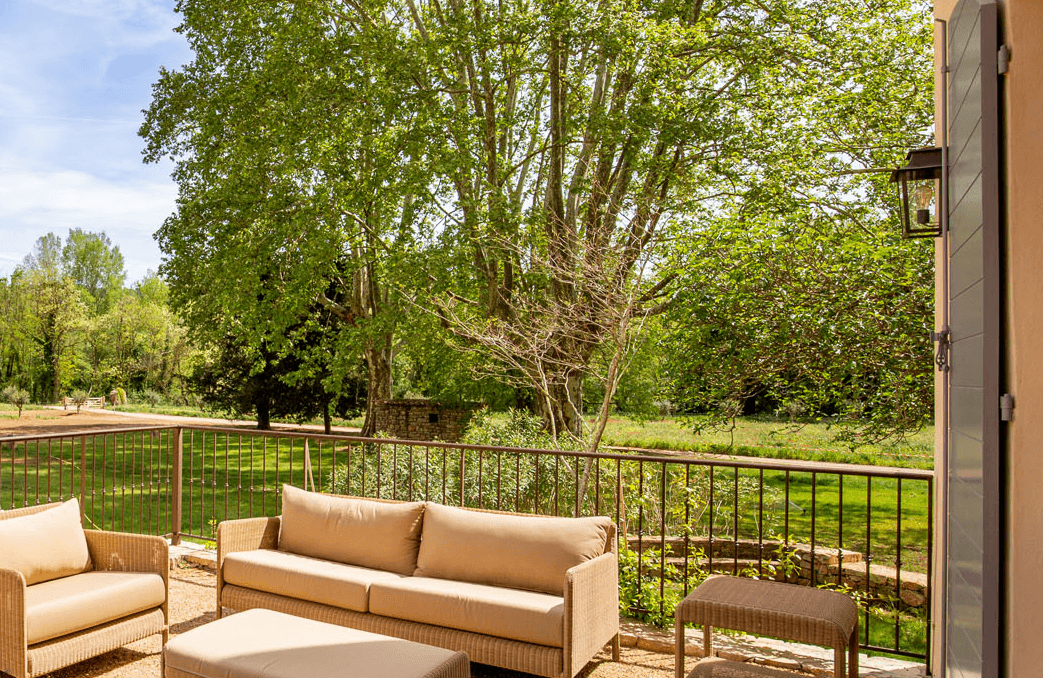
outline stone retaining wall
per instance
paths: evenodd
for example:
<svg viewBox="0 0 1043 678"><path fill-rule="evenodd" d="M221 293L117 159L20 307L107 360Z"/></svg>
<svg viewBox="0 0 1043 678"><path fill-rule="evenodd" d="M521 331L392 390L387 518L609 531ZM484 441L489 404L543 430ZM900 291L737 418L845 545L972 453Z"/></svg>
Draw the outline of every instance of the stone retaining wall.
<svg viewBox="0 0 1043 678"><path fill-rule="evenodd" d="M900 599L900 607L924 609L928 602L928 584L926 574L903 570L868 562L860 552L800 544L785 545L779 541L733 540L698 538L662 537L650 535L628 537L630 550L656 551L644 564L645 572L658 577L660 566L659 549L663 546L669 575L680 576L687 564L689 571L700 568L720 573L741 575L746 572L803 585L840 584L882 600Z"/></svg>

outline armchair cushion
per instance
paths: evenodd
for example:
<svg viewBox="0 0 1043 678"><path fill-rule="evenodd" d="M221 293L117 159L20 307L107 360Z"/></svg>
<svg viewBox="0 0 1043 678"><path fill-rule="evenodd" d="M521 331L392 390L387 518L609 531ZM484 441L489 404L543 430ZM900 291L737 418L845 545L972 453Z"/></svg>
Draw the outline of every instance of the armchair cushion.
<svg viewBox="0 0 1043 678"><path fill-rule="evenodd" d="M91 568L91 561L85 536L81 525L78 501L74 498L55 507L29 515L0 520L0 568L21 572L28 586L85 572Z"/></svg>
<svg viewBox="0 0 1043 678"><path fill-rule="evenodd" d="M612 523L607 517L565 518L513 515L474 511L428 503L425 515L416 576L441 578L544 592L559 596L563 595L565 574L569 568L604 554Z"/></svg>
<svg viewBox="0 0 1043 678"><path fill-rule="evenodd" d="M424 502L395 503L336 496L302 490L290 485L284 485L279 550L374 569L410 576L416 568L424 509Z"/></svg>
<svg viewBox="0 0 1043 678"><path fill-rule="evenodd" d="M49 581L27 587L25 594L27 643L30 645L86 629L162 605L166 597L166 586L161 575L150 573L105 572L93 571Z"/></svg>

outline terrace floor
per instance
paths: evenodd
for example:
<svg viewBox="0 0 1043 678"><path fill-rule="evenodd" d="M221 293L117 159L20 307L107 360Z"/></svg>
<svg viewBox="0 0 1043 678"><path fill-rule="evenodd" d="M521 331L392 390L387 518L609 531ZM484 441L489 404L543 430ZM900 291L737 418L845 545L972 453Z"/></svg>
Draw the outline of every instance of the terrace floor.
<svg viewBox="0 0 1043 678"><path fill-rule="evenodd" d="M212 552L172 546L172 566L170 580L171 637L214 619L215 576L208 566L213 556ZM613 662L609 654L604 651L580 673L580 678L673 678L673 641L671 633L638 624L623 623L621 662ZM714 643L723 657L736 658L756 656L769 660L774 665L801 672L805 675L831 675L832 650L739 635L730 636L720 633ZM50 674L51 678L158 678L160 669L160 639L154 636L118 650ZM863 657L859 660L862 678L916 678L923 675L923 666L880 657ZM527 678L527 674L482 665L472 664L472 675L476 678ZM691 651L701 649L699 631L695 629L689 643ZM694 664L695 657L689 657L687 665L690 670Z"/></svg>

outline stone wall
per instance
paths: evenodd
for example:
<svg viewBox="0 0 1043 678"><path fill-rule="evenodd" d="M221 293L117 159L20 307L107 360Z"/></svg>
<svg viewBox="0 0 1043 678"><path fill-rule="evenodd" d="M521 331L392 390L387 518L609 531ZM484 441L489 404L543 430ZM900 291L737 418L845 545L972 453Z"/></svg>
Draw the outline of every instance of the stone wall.
<svg viewBox="0 0 1043 678"><path fill-rule="evenodd" d="M811 545L791 543L787 546L775 541L738 540L714 539L711 545L710 539L690 538L668 537L664 540L655 534L641 537L629 536L628 541L631 550L656 551L644 564L646 574L659 575L659 547L665 545L666 564L679 573L685 568L687 550L689 571L699 568L727 574L762 571L767 576L773 566L776 580L805 585L841 584L880 600L899 600L902 608L926 609L928 592L926 574L903 570L868 562L861 552L817 546L813 553ZM787 568L779 555L787 553Z"/></svg>
<svg viewBox="0 0 1043 678"><path fill-rule="evenodd" d="M375 430L398 439L426 441L459 442L462 433L473 413L474 409L465 407L457 408L444 407L437 402L425 399L377 401L374 410Z"/></svg>

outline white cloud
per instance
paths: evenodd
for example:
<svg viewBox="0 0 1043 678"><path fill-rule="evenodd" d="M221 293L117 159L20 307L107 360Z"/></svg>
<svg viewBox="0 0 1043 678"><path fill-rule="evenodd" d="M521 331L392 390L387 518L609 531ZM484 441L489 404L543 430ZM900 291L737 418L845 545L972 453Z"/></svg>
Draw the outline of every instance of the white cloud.
<svg viewBox="0 0 1043 678"><path fill-rule="evenodd" d="M129 281L140 279L148 268L155 269L159 266L159 252L152 235L173 211L177 188L170 182L162 184L143 181L127 183L104 179L84 172L58 169L54 170L0 170L0 233L5 251L0 254L0 275L9 274L31 249L37 238L51 231L62 237L71 229L78 228L93 232L104 231L123 253L127 266Z"/></svg>

